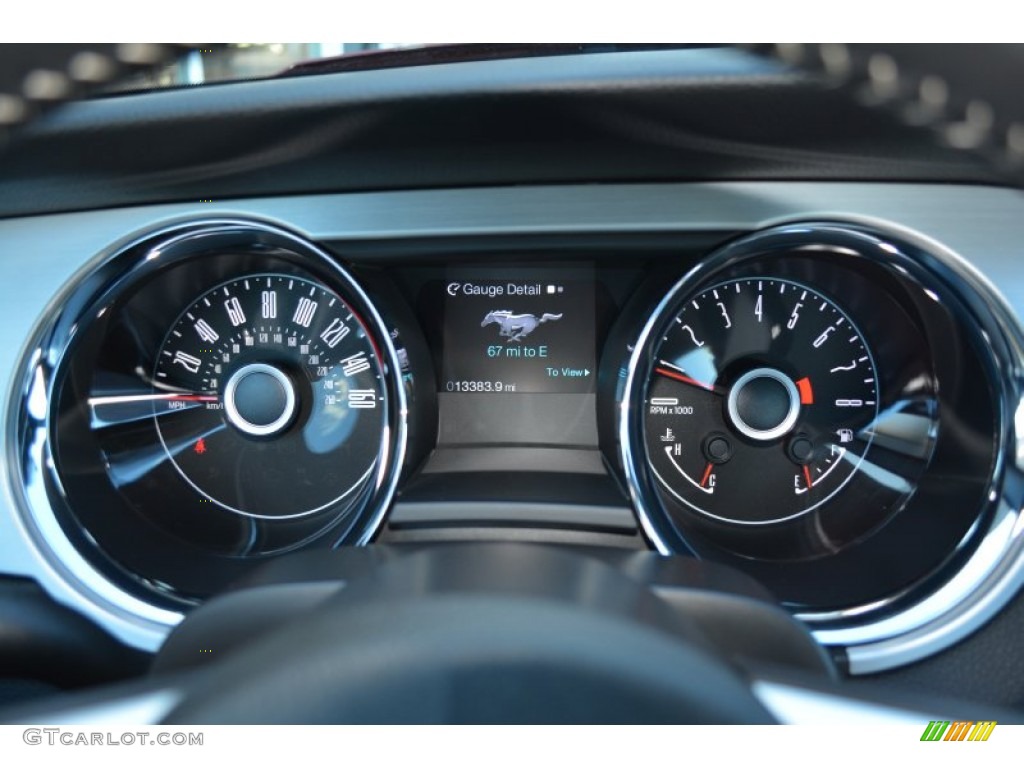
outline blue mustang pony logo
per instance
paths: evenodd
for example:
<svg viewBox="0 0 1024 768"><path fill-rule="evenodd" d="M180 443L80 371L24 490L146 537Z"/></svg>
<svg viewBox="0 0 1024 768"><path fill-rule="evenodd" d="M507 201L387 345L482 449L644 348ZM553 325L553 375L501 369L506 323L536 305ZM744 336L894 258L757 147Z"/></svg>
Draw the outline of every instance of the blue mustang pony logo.
<svg viewBox="0 0 1024 768"><path fill-rule="evenodd" d="M562 314L555 314L545 313L538 319L534 314L514 314L508 310L490 311L482 321L481 328L493 323L500 325L500 336L505 337L512 341L521 341L536 329L540 324L551 321L556 321L562 318Z"/></svg>

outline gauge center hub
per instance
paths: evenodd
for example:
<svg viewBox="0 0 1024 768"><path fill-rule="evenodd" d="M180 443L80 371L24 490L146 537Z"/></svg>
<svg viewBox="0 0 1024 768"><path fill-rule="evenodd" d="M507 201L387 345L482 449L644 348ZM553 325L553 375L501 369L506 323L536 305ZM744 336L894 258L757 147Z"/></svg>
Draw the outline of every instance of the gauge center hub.
<svg viewBox="0 0 1024 768"><path fill-rule="evenodd" d="M245 434L262 437L274 435L284 430L290 423L296 412L296 398L294 386L291 381L279 368L263 363L253 363L242 367L229 378L224 391L224 409L230 423Z"/></svg>
<svg viewBox="0 0 1024 768"><path fill-rule="evenodd" d="M791 430L798 420L800 412L800 394L794 382L786 375L775 369L763 367L752 370L739 377L730 389L727 401L727 408L730 419L737 431L751 439L761 441L771 441L783 436Z"/></svg>

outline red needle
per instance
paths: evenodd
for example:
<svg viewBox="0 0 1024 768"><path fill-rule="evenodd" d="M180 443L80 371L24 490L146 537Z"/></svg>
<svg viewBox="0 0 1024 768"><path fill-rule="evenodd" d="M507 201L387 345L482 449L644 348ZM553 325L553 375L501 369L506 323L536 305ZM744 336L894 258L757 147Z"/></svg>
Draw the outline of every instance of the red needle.
<svg viewBox="0 0 1024 768"><path fill-rule="evenodd" d="M701 480L700 484L701 488L705 486L712 472L714 464L709 462L707 465Z"/></svg>
<svg viewBox="0 0 1024 768"><path fill-rule="evenodd" d="M655 372L666 377L715 393L716 389L713 385L703 383L681 373L662 367L656 367Z"/></svg>
<svg viewBox="0 0 1024 768"><path fill-rule="evenodd" d="M813 486L810 470L808 465L803 465L803 471L806 483L807 489L811 489Z"/></svg>

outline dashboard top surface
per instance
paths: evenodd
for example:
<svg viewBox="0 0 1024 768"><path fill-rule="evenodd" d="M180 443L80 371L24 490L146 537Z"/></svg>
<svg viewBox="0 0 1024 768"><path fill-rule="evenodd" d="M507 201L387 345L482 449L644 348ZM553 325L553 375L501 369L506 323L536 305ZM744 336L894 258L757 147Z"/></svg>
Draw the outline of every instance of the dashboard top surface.
<svg viewBox="0 0 1024 768"><path fill-rule="evenodd" d="M194 200L381 190L462 188L500 185L751 180L999 183L989 168L974 156L942 147L883 114L859 108L841 92L756 55L736 49L692 49L472 62L249 82L96 99L69 104L30 126L0 176L0 217Z"/></svg>

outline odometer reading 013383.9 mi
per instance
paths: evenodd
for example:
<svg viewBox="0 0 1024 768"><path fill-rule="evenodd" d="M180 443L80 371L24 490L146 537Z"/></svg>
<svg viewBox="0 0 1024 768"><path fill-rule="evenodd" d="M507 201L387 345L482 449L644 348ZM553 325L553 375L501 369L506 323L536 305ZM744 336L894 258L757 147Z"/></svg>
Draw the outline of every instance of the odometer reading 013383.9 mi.
<svg viewBox="0 0 1024 768"><path fill-rule="evenodd" d="M181 476L207 500L242 515L276 518L304 516L341 503L358 492L376 464L385 423L381 359L360 318L339 296L316 282L286 275L254 274L220 285L201 296L182 313L159 349L154 378L153 408L161 444Z"/></svg>
<svg viewBox="0 0 1024 768"><path fill-rule="evenodd" d="M684 505L713 518L736 524L768 524L794 518L819 506L841 490L858 469L872 441L869 426L878 415L878 379L872 355L861 333L838 306L812 289L790 280L756 277L723 282L687 300L657 346L645 403L645 439L651 468L666 492Z"/></svg>

